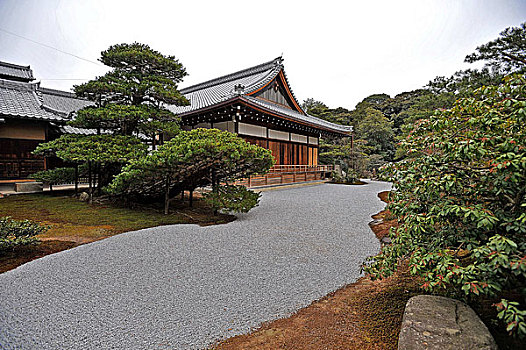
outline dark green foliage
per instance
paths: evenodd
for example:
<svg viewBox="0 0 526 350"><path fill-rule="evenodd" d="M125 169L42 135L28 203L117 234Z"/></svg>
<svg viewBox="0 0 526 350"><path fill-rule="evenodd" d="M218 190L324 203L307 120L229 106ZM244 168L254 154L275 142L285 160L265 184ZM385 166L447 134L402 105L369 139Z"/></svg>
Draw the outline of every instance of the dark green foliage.
<svg viewBox="0 0 526 350"><path fill-rule="evenodd" d="M81 163L90 162L93 164L107 165L108 164L119 163L123 164L145 155L148 147L137 138L132 136L124 136L104 134L105 135L76 135L68 134L49 142L40 144L33 153L45 155L55 155L67 162L76 163Z"/></svg>
<svg viewBox="0 0 526 350"><path fill-rule="evenodd" d="M391 99L391 97L389 95L385 94L381 93L383 94L374 94L367 97L361 102L363 102L371 104L373 106L381 106L387 101Z"/></svg>
<svg viewBox="0 0 526 350"><path fill-rule="evenodd" d="M152 49L148 45L137 43L131 44L120 44L114 45L102 52L100 61L113 69L103 76L84 84L75 87L75 91L78 95L98 102L102 97L107 102L125 105L140 105L144 103L149 103L155 106L160 102L175 105L187 105L189 101L177 90L177 86L187 74L182 64L172 56L166 56Z"/></svg>
<svg viewBox="0 0 526 350"><path fill-rule="evenodd" d="M367 153L370 154L377 154L386 160L392 160L394 153L394 135L391 122L386 118L382 112L370 107L365 110L364 118L360 120L356 129L356 138L366 141Z"/></svg>
<svg viewBox="0 0 526 350"><path fill-rule="evenodd" d="M34 237L47 231L49 227L40 225L40 224L27 220L20 221L14 220L9 217L2 217L0 220L0 252L22 245L36 244L39 238Z"/></svg>
<svg viewBox="0 0 526 350"><path fill-rule="evenodd" d="M392 244L385 247L366 270L376 277L389 276L395 271L400 260L409 259L412 273L422 276L425 282L422 287L428 290L445 288L465 294L468 299L481 294L501 300L499 318L506 320L508 331L526 336L526 193L526 84L524 76L507 77L505 84L472 90L468 97L458 100L451 109L439 112L427 119L420 120L400 144L407 157L389 168L395 190L388 208L399 220L400 226L391 234ZM514 304L505 300L505 292L520 295Z"/></svg>
<svg viewBox="0 0 526 350"><path fill-rule="evenodd" d="M205 201L216 211L224 210L231 212L247 213L251 209L258 205L261 194L247 189L245 186L235 185L222 185L217 187L214 191L209 192L204 195Z"/></svg>
<svg viewBox="0 0 526 350"><path fill-rule="evenodd" d="M128 105L108 104L103 107L97 107L91 106L78 111L75 119L69 123L71 126L93 129L101 129L116 135L124 135L128 136L140 133L151 135L156 132L160 132L165 129L174 128L178 132L178 127L177 120L173 114L165 109L161 109L146 105Z"/></svg>
<svg viewBox="0 0 526 350"><path fill-rule="evenodd" d="M133 161L117 176L108 189L111 194L156 198L164 196L166 212L170 201L174 196L184 190L192 190L198 187L217 184L221 181L228 181L247 177L256 173L263 173L269 170L274 161L270 151L255 145L250 144L232 133L215 129L196 129L188 132L182 131L175 137L147 156Z"/></svg>
<svg viewBox="0 0 526 350"><path fill-rule="evenodd" d="M308 114L327 121L338 124L345 125L352 125L352 116L350 111L342 107L339 107L335 109L331 109L322 102L314 100L313 98L309 98L303 102L302 107Z"/></svg>
<svg viewBox="0 0 526 350"><path fill-rule="evenodd" d="M49 185L51 190L53 185L65 183L73 183L75 180L75 168L64 167L62 168L57 168L48 170L40 171L30 176L30 177L34 179L42 182Z"/></svg>
<svg viewBox="0 0 526 350"><path fill-rule="evenodd" d="M500 37L496 39L478 47L475 52L467 56L465 61L471 63L476 62L481 60L486 62L486 67L498 72L505 73L524 72L526 68L526 22L517 27L513 27L507 28L500 33Z"/></svg>
<svg viewBox="0 0 526 350"><path fill-rule="evenodd" d="M438 76L424 87L434 94L438 95L446 93L452 94L457 97L465 97L470 89L490 85L496 85L500 84L504 76L505 75L497 71L493 71L487 68L484 68L479 70L475 69L468 69L455 72L451 77Z"/></svg>
<svg viewBox="0 0 526 350"><path fill-rule="evenodd" d="M336 171L333 171L331 175L331 181L337 183L352 184L356 183L359 179L357 172L351 169L348 169L348 170L341 174Z"/></svg>

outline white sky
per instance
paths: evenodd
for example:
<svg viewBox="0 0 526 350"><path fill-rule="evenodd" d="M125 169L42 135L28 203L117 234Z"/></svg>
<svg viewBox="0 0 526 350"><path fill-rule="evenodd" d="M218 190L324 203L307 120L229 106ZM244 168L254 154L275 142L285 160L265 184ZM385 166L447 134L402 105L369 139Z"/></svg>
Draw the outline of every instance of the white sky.
<svg viewBox="0 0 526 350"><path fill-rule="evenodd" d="M72 86L106 73L105 67L81 60L6 33L3 29L96 62L101 51L113 44L136 41L147 44L162 53L176 56L186 68L189 74L180 87L184 87L268 61L283 53L285 68L294 93L300 102L310 97L323 101L331 107L351 107L372 93L386 93L392 95L421 87L438 75L449 75L468 66L462 60L478 46L493 39L506 27L517 26L526 19L526 0L426 0L292 1L283 0L247 1L214 0L210 1L100 0L0 0L0 60L18 64L31 65L35 76L46 87L69 90ZM53 79L83 79L79 80L57 80Z"/></svg>

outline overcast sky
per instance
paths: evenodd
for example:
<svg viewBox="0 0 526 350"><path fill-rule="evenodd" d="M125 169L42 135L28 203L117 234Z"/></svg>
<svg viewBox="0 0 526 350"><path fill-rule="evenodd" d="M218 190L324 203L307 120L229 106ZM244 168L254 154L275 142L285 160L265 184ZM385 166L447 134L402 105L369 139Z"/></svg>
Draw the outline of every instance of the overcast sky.
<svg viewBox="0 0 526 350"><path fill-rule="evenodd" d="M283 53L285 69L295 95L301 101L310 97L323 101L331 107L341 106L351 108L368 95L375 93L396 94L421 87L438 75L448 75L470 66L462 62L477 46L496 38L505 27L517 26L526 19L526 0L484 0L346 1L289 1L285 0L245 1L223 1L87 0L0 0L0 60L32 67L35 76L46 87L69 90L72 86L105 73L107 68L34 43L6 32L10 32L97 63L101 51L113 44L136 41L147 44L164 54L175 55L189 72L181 88L271 60Z"/></svg>

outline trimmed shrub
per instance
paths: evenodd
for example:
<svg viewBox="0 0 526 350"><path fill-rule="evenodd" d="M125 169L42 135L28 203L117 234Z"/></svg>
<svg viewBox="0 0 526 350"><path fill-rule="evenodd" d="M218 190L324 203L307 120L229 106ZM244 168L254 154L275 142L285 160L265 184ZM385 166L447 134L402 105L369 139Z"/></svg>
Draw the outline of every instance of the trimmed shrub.
<svg viewBox="0 0 526 350"><path fill-rule="evenodd" d="M47 226L42 226L38 223L27 220L20 221L11 219L11 217L2 217L0 220L0 252L13 248L17 246L34 244L40 241L35 236L45 232L50 228Z"/></svg>
<svg viewBox="0 0 526 350"><path fill-rule="evenodd" d="M258 205L261 194L247 189L245 186L235 185L226 185L222 186L219 186L216 191L210 192L204 195L204 199L215 211L222 210L245 213Z"/></svg>

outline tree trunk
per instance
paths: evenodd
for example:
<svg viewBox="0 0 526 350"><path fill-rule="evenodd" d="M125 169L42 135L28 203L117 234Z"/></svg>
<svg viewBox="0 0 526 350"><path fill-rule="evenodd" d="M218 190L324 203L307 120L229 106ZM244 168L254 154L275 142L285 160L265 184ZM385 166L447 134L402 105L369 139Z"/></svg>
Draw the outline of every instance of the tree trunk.
<svg viewBox="0 0 526 350"><path fill-rule="evenodd" d="M88 187L89 203L92 204L92 176L91 161L88 161Z"/></svg>
<svg viewBox="0 0 526 350"><path fill-rule="evenodd" d="M78 164L75 164L75 169L74 167L75 171L74 173L75 181L74 179L75 191L75 196L79 195L78 194Z"/></svg>
<svg viewBox="0 0 526 350"><path fill-rule="evenodd" d="M49 186L50 192L53 192L52 184L50 181Z"/></svg>
<svg viewBox="0 0 526 350"><path fill-rule="evenodd" d="M193 207L193 190L192 188L189 192L189 207Z"/></svg>
<svg viewBox="0 0 526 350"><path fill-rule="evenodd" d="M100 196L101 194L101 167L100 163L98 163L96 168L97 174L97 195Z"/></svg>
<svg viewBox="0 0 526 350"><path fill-rule="evenodd" d="M212 192L217 193L218 191L218 181L216 178L216 173L215 169L212 169ZM213 213L215 217L216 216L218 215L218 210L216 209L215 208Z"/></svg>
<svg viewBox="0 0 526 350"><path fill-rule="evenodd" d="M167 215L169 214L169 210L170 194L169 196L170 188L169 183L169 179L167 176L165 186L165 191L164 210L164 214Z"/></svg>
<svg viewBox="0 0 526 350"><path fill-rule="evenodd" d="M212 171L211 177L212 179L212 190L213 192L217 192L216 179L216 174L215 169L210 170Z"/></svg>

